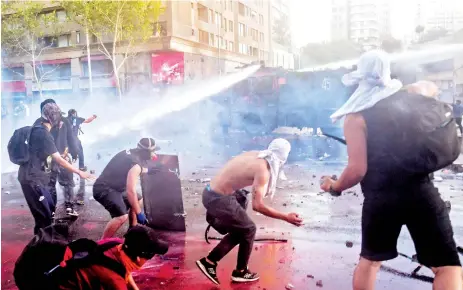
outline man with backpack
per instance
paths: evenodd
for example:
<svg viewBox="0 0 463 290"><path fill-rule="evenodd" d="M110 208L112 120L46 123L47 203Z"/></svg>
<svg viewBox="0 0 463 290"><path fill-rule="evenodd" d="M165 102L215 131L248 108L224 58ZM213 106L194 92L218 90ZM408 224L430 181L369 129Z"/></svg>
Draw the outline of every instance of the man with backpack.
<svg viewBox="0 0 463 290"><path fill-rule="evenodd" d="M56 185L57 181L63 188L63 193L65 201L66 214L73 216L78 216L78 213L74 209L74 189L75 185L72 172L66 170L61 166L55 162L52 162L52 166L51 171L49 187L55 206L57 203L57 194ZM54 139L56 147L61 155L68 163L72 164L72 160L77 159L78 153L77 138L72 133L72 127L67 118L61 118L59 124L53 127L50 131ZM40 108L49 103L57 103L52 99L47 99L41 103ZM39 118L36 123L41 121Z"/></svg>
<svg viewBox="0 0 463 290"><path fill-rule="evenodd" d="M123 239L110 239L97 242L84 238L68 243L66 236L67 229L60 225L54 225L42 230L31 240L17 260L14 271L15 282L19 290L33 290L37 289L60 290L115 290L138 289L132 277L132 272L140 269L145 263L156 255L164 255L168 250L168 244L158 238L154 230L140 225L130 228Z"/></svg>
<svg viewBox="0 0 463 290"><path fill-rule="evenodd" d="M78 143L78 154L79 168L84 171L87 169L84 162L84 154L82 144L78 136L82 132L80 128L81 124L86 123L90 123L98 117L94 115L86 119L78 116L76 110L71 108L68 112L68 117L67 117L72 127L72 132L76 139Z"/></svg>
<svg viewBox="0 0 463 290"><path fill-rule="evenodd" d="M31 127L26 127L16 130L8 145L10 160L16 164L20 165L18 173L18 179L24 194L27 203L30 209L35 221L34 233L37 234L40 228L46 227L52 224L53 214L55 210L56 202L52 196L49 186L52 162L53 161L60 165L63 169L77 174L84 179L92 178L93 176L75 168L61 156L56 147L52 135L49 133L53 126L59 126L61 118L61 112L58 106L54 103L48 103L43 106L41 118Z"/></svg>
<svg viewBox="0 0 463 290"><path fill-rule="evenodd" d="M459 155L461 143L457 136L455 121L451 118L451 107L434 99L411 92L399 81L390 77L390 60L385 52L372 50L361 56L357 70L344 76L343 81L346 86L358 85L357 89L348 101L330 117L335 121L345 116L344 129L349 159L348 164L337 181L324 176L321 189L338 197L341 192L360 183L365 198L362 213L362 245L359 262L354 273L353 290L374 289L376 275L382 262L397 257L397 242L402 226L406 225L414 242L419 263L431 268L435 274L434 289L463 289L461 266L447 208L438 191L429 178L429 174L451 164Z"/></svg>
<svg viewBox="0 0 463 290"><path fill-rule="evenodd" d="M142 138L138 143L136 148L122 151L115 155L106 166L103 171L94 184L93 189L93 197L97 201L110 213L111 218L106 227L103 234L103 239L113 237L120 227L129 219L129 226L135 226L137 223L144 224L148 223L146 217L142 210L142 196L136 192L137 184L142 173L152 174L158 171L156 168L148 168L144 167L145 162L156 157L155 151L159 149L156 145L155 140L151 138Z"/></svg>

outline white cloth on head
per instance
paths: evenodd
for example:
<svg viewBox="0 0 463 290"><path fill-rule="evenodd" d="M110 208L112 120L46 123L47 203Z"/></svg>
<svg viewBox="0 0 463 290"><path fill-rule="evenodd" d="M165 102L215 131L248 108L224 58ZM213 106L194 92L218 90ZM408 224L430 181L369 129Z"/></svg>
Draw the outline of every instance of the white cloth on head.
<svg viewBox="0 0 463 290"><path fill-rule="evenodd" d="M270 178L265 196L265 197L269 196L273 198L276 188L276 184L279 177L282 179L287 179L283 171L283 166L286 162L291 149L290 143L287 140L280 138L275 139L269 144L268 149L259 152L258 157L264 159L268 162L270 169Z"/></svg>
<svg viewBox="0 0 463 290"><path fill-rule="evenodd" d="M372 107L380 101L398 92L403 86L399 80L395 79L391 79L390 59L386 52L379 50L372 50L363 54L360 58L357 66L357 70L343 76L342 81L346 86L358 85L357 89L343 106L329 117L335 122L347 114L359 112Z"/></svg>

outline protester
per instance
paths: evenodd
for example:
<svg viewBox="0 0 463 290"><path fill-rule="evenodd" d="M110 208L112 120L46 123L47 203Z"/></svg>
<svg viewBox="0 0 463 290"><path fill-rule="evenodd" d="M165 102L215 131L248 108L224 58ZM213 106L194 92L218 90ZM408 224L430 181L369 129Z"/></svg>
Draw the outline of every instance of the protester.
<svg viewBox="0 0 463 290"><path fill-rule="evenodd" d="M427 100L413 92L403 89L401 81L390 78L390 62L387 54L381 51L372 50L361 56L357 70L343 77L343 82L347 85L358 85L358 88L347 102L330 117L335 121L345 116L344 129L349 159L347 166L337 181L324 176L321 189L337 196L343 191L360 183L364 196L362 215L362 244L359 262L354 273L353 289L374 289L376 275L382 261L390 260L398 256L397 241L402 225L406 225L414 242L420 264L431 267L435 274L434 289L462 289L462 272L449 215L444 202L429 177L429 172L424 171L419 174L421 168L418 163L423 156L405 160L397 157L418 150L417 144L409 141L417 134L420 120L418 116L429 117L429 112L417 110L412 104L428 103L438 106L437 101ZM450 126L447 132L455 133Z"/></svg>
<svg viewBox="0 0 463 290"><path fill-rule="evenodd" d="M34 233L36 234L40 228L48 227L52 222L52 213L54 213L56 204L56 199L52 197L49 186L51 171L52 161L54 161L67 171L77 173L81 178L85 179L92 178L92 175L81 171L75 168L61 156L55 145L53 137L50 132L53 126L59 126L61 118L61 112L58 106L54 103L47 103L42 108L42 115L31 130L29 141L29 161L19 167L18 178L27 203L30 209L35 221Z"/></svg>
<svg viewBox="0 0 463 290"><path fill-rule="evenodd" d="M70 109L68 112L68 119L70 123L72 126L72 132L76 139L77 139L78 145L78 155L79 167L81 170L86 171L87 169L85 165L84 158L84 154L82 144L78 136L82 131L80 127L82 123L90 123L98 117L94 115L86 119L82 118L83 117L78 117L77 112L75 109Z"/></svg>
<svg viewBox="0 0 463 290"><path fill-rule="evenodd" d="M136 192L137 184L141 173L152 173L142 164L156 156L155 151L159 149L152 138L142 138L138 143L137 148L121 151L112 158L96 181L93 187L93 197L110 212L111 218L106 227L103 234L103 239L112 237L123 224L129 219L129 225L134 227L137 223L144 224L148 223L146 217L142 211L142 196Z"/></svg>
<svg viewBox="0 0 463 290"><path fill-rule="evenodd" d="M74 188L75 186L72 173L66 170L54 162L52 162L49 189L55 205L57 204L57 199L56 182L58 181L63 188L63 192L65 200L66 214L73 216L78 216L78 213L74 209ZM65 118L60 118L60 123L56 126L52 127L51 131L56 147L61 155L67 162L73 164L68 154L72 155L72 159L76 159L77 155L77 139L72 135L70 122ZM47 99L40 104L40 108L49 103L57 103L52 99ZM41 121L39 118L36 123Z"/></svg>
<svg viewBox="0 0 463 290"><path fill-rule="evenodd" d="M273 196L276 188L277 179L283 175L282 168L286 161L291 148L289 142L284 139L275 139L270 144L268 149L260 152L254 151L242 153L228 162L211 181L203 191L203 204L207 210L207 219L213 228L221 228L222 233L227 233L220 243L207 256L195 262L206 277L216 284L220 284L216 273L217 263L237 245L239 244L238 256L236 269L232 274L232 280L236 282L247 282L259 280L259 275L248 270L248 262L251 254L257 227L245 211L246 206L240 205L242 197L241 189L252 185L253 200L252 204L253 210L272 218L279 219L298 226L302 225L302 219L295 213L282 213L264 204L263 198L268 195Z"/></svg>
<svg viewBox="0 0 463 290"><path fill-rule="evenodd" d="M461 135L463 136L463 128L462 124L463 110L463 106L460 100L457 100L453 106L453 115L458 126L460 130ZM463 95L462 96L463 98Z"/></svg>
<svg viewBox="0 0 463 290"><path fill-rule="evenodd" d="M102 265L95 264L84 268L78 269L73 273L69 274L64 282L60 285L59 289L64 290L98 290L102 289L121 290L131 289L135 290L139 290L132 277L132 272L140 269L145 263L156 255L162 255L166 253L168 249L168 244L158 238L154 230L144 226L138 225L129 229L125 235L123 243L104 252L105 256L110 258L117 264L121 265L125 272L125 278L114 271ZM100 241L99 244L102 244L106 241Z"/></svg>

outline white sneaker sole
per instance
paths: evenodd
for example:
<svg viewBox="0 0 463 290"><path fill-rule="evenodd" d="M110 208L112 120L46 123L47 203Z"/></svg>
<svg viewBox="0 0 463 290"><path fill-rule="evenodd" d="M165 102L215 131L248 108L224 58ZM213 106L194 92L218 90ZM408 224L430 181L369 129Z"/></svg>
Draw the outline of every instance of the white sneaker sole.
<svg viewBox="0 0 463 290"><path fill-rule="evenodd" d="M253 282L259 280L260 277L255 278L251 279L247 279L239 277L233 277L232 275L231 280L234 282L242 283L249 282Z"/></svg>
<svg viewBox="0 0 463 290"><path fill-rule="evenodd" d="M218 281L217 281L209 275L209 274L206 269L200 261L199 260L195 262L197 266L203 273L207 278L217 285L220 285Z"/></svg>

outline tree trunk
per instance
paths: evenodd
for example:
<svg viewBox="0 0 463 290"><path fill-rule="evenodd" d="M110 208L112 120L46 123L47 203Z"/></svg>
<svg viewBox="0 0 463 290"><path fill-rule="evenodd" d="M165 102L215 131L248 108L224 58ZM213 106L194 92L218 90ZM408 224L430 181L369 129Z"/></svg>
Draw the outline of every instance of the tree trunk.
<svg viewBox="0 0 463 290"><path fill-rule="evenodd" d="M113 66L113 70L116 83L117 90L119 99L120 102L122 99L122 93L120 85L120 81L118 72L116 64L116 58L114 55L112 61Z"/></svg>
<svg viewBox="0 0 463 290"><path fill-rule="evenodd" d="M89 33L87 25L86 28L86 37L87 55L88 70L89 86L89 93L91 97L93 93L93 91L92 74L91 63L90 44L89 37Z"/></svg>

